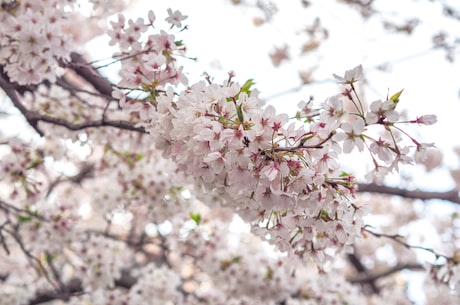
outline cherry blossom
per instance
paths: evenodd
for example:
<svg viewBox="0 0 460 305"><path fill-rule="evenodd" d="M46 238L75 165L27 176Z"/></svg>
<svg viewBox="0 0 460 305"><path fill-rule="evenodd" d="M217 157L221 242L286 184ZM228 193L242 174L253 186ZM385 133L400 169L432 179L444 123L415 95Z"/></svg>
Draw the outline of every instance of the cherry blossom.
<svg viewBox="0 0 460 305"><path fill-rule="evenodd" d="M437 118L436 115L424 115L419 117L414 121L419 124L430 125L435 124L437 122Z"/></svg>
<svg viewBox="0 0 460 305"><path fill-rule="evenodd" d="M78 4L71 1L19 1L16 13L0 12L1 33L0 64L6 76L0 75L2 88L25 119L29 132L39 136L25 139L22 134L12 137L0 134L0 282L0 304L28 304L50 295L69 304L336 304L386 304L390 298L409 305L404 285L395 285L390 296L386 290L380 295L366 296L356 283L363 279L342 273L346 260L360 255L355 246L379 235L368 226L369 211L388 208L388 202L370 205L357 192L357 178L346 170L341 158L355 149L369 160L372 167L369 178L398 171L401 166L430 155L433 145L418 140L404 127L435 124L436 115L422 115L413 120L401 121L395 100L373 102L367 112L354 85L363 78L361 65L346 71L343 77L333 75L345 89L317 106L313 98L299 104L299 109L294 116L280 112L261 98L253 80L238 80L236 72L229 72L226 80L216 81L207 74L198 82L190 84L177 59L185 54L186 44L169 30L182 27L187 15L167 9L169 31L158 29L156 14L146 11L146 18L131 19L120 13L110 21L107 31L110 45L118 48L112 59L120 64L120 81L113 85L94 67L77 59L72 37L65 30L70 23L70 13ZM452 248L449 255L437 256L445 260L433 268L434 278L457 289L459 280L458 251ZM403 206L390 203L400 224L414 217ZM385 246L381 240L360 249L377 264L373 246ZM399 237L392 240L410 249ZM32 85L21 92L16 85Z"/></svg>
<svg viewBox="0 0 460 305"><path fill-rule="evenodd" d="M169 8L167 11L168 15L169 15L166 19L167 22L171 24L171 26L176 26L177 28L181 28L182 26L181 20L182 21L184 20L188 17L183 15L182 14L181 12L177 10L173 12L172 9Z"/></svg>
<svg viewBox="0 0 460 305"><path fill-rule="evenodd" d="M337 135L335 139L340 140L344 139L343 148L344 153L350 153L355 146L361 151L364 149L364 142L362 138L362 135L364 131L365 125L365 121L359 118L355 122L351 123L346 122L341 124L341 128L343 131L343 133Z"/></svg>
<svg viewBox="0 0 460 305"><path fill-rule="evenodd" d="M358 66L350 70L346 71L343 77L336 75L338 74L333 74L334 77L339 83L352 85L356 82L360 80L361 80L362 76L363 70L361 65Z"/></svg>
<svg viewBox="0 0 460 305"><path fill-rule="evenodd" d="M377 123L381 120L386 120L389 122L397 122L399 119L399 114L394 110L395 106L393 101L373 101L370 106L370 111L366 115L366 123L371 124Z"/></svg>

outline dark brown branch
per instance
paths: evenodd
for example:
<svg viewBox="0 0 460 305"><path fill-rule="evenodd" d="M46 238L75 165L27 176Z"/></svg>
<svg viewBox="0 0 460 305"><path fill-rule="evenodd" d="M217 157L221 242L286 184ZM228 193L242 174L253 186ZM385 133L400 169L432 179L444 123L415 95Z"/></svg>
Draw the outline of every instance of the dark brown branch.
<svg viewBox="0 0 460 305"><path fill-rule="evenodd" d="M0 86L8 96L11 100L13 104L20 112L24 114L25 118L30 126L35 129L38 134L43 138L44 134L38 127L38 122L35 118L26 116L25 114L29 112L28 111L24 105L20 102L20 97L14 85L10 83L3 72L3 70L1 66L0 67Z"/></svg>
<svg viewBox="0 0 460 305"><path fill-rule="evenodd" d="M48 198L57 185L64 182L71 182L77 184L81 184L83 180L94 177L93 176L94 171L95 167L94 164L85 162L81 164L79 172L76 175L72 176L61 176L59 177L51 183L46 194L46 198Z"/></svg>
<svg viewBox="0 0 460 305"><path fill-rule="evenodd" d="M2 231L4 227L10 223L9 220L8 220L1 225L0 226L0 243L2 246L4 250L7 255L10 255L10 251L5 239L5 237ZM0 281L2 278L1 273L0 275Z"/></svg>
<svg viewBox="0 0 460 305"><path fill-rule="evenodd" d="M97 91L103 95L108 96L112 96L112 84L104 77L83 58L83 56L77 53L73 52L71 55L71 62L63 65L64 67L69 68L75 71L78 75L84 79L94 87Z"/></svg>
<svg viewBox="0 0 460 305"><path fill-rule="evenodd" d="M0 66L0 86L9 97L14 105L24 116L29 125L41 136L45 136L43 132L38 126L38 122L40 121L62 126L70 130L81 130L94 127L101 127L106 126L144 133L146 133L145 129L140 127L135 127L132 123L124 121L106 119L104 115L102 119L77 123L70 122L63 119L40 114L29 110L22 104L20 92L24 91L22 86L10 82L7 75L3 72L3 67ZM112 94L112 84L95 69L78 53L71 53L71 63L61 63L65 67L74 70L77 74L94 87L100 95L110 98Z"/></svg>
<svg viewBox="0 0 460 305"><path fill-rule="evenodd" d="M414 263L407 263L405 264L399 264L387 270L378 273L372 274L366 274L362 273L357 276L353 278L348 279L349 282L357 284L360 284L375 283L375 281L381 278L389 276L397 272L404 270L425 270L425 269L422 264Z"/></svg>
<svg viewBox="0 0 460 305"><path fill-rule="evenodd" d="M364 266L356 253L352 253L347 255L348 261L351 263L358 273L358 276L361 277L365 278L369 276L367 268ZM366 285L371 289L372 293L379 294L380 290L378 286L376 285L375 280L369 279L369 280L364 282L358 283L363 285L363 289L364 289L364 285Z"/></svg>
<svg viewBox="0 0 460 305"><path fill-rule="evenodd" d="M35 305L44 303L49 302L55 300L61 300L68 301L71 295L79 293L83 291L82 288L80 279L72 279L67 283L66 288L66 292L50 291L39 292L33 299L29 301L28 305Z"/></svg>
<svg viewBox="0 0 460 305"><path fill-rule="evenodd" d="M358 186L358 191L361 192L377 193L398 196L405 198L412 199L428 200L435 199L445 200L453 203L460 204L460 199L458 190L452 190L444 192L432 192L416 190L410 190L394 187L390 187L382 185L374 184L363 184L359 183Z"/></svg>
<svg viewBox="0 0 460 305"><path fill-rule="evenodd" d="M40 121L62 126L70 130L81 130L89 128L107 126L121 129L146 133L145 129L141 127L135 127L131 122L116 120L111 120L104 118L98 120L88 121L80 123L73 123L63 119L37 113L29 110L22 104L13 84L9 83L0 72L0 86L10 98L13 104L24 116L29 125L36 130L39 135L43 137L44 133L38 128L38 122Z"/></svg>
<svg viewBox="0 0 460 305"><path fill-rule="evenodd" d="M68 301L71 296L80 294L84 292L83 289L81 279L73 278L66 284L65 288L65 292L53 291L43 291L38 293L33 299L29 301L28 305L36 305L46 303L52 301L59 300ZM132 277L129 270L122 270L120 279L115 280L115 286L118 287L129 289L136 283L137 279Z"/></svg>
<svg viewBox="0 0 460 305"><path fill-rule="evenodd" d="M131 123L127 121L115 120L111 120L103 118L99 120L86 121L81 123L73 123L63 119L40 114L35 112L27 111L27 113L22 113L27 117L31 118L32 120L45 122L61 126L73 131L80 130L97 127L115 127L115 128L145 133L147 133L143 127L136 127Z"/></svg>

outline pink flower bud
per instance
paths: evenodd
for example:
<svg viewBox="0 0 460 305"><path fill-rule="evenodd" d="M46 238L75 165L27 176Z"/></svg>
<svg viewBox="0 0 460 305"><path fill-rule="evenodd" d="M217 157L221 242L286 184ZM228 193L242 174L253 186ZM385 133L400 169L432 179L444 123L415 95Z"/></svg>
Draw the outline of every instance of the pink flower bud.
<svg viewBox="0 0 460 305"><path fill-rule="evenodd" d="M148 13L148 18L150 23L153 24L156 18L154 12L150 10Z"/></svg>
<svg viewBox="0 0 460 305"><path fill-rule="evenodd" d="M422 116L417 118L416 121L417 123L427 125L431 125L437 122L437 118L436 115L422 115Z"/></svg>

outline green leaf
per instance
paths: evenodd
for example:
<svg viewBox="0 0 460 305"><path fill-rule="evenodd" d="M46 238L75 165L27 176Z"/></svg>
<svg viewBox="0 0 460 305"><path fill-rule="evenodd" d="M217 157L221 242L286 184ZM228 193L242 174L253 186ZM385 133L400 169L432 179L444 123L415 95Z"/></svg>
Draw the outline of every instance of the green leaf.
<svg viewBox="0 0 460 305"><path fill-rule="evenodd" d="M330 215L329 214L326 210L322 209L324 210L321 210L319 216L318 214L318 219L320 219L326 222L330 221L331 219Z"/></svg>
<svg viewBox="0 0 460 305"><path fill-rule="evenodd" d="M391 101L396 105L399 101L399 99L404 89L403 89L398 92L394 94L390 97L390 101Z"/></svg>
<svg viewBox="0 0 460 305"><path fill-rule="evenodd" d="M248 79L241 88L240 91L240 92L244 92L248 94L249 96L251 92L251 88L255 83L253 79Z"/></svg>
<svg viewBox="0 0 460 305"><path fill-rule="evenodd" d="M243 123L244 121L243 111L242 108L242 104L236 106L237 115L240 123Z"/></svg>
<svg viewBox="0 0 460 305"><path fill-rule="evenodd" d="M182 186L176 186L169 188L169 190L168 191L171 196L179 196L184 189Z"/></svg>
<svg viewBox="0 0 460 305"><path fill-rule="evenodd" d="M37 158L39 159L34 160L28 168L28 169L32 169L37 167L41 165L43 163L43 159L41 158Z"/></svg>
<svg viewBox="0 0 460 305"><path fill-rule="evenodd" d="M33 218L31 216L27 215L17 215L17 218L19 222L24 223L30 222Z"/></svg>
<svg viewBox="0 0 460 305"><path fill-rule="evenodd" d="M197 224L195 225L199 225L201 221L201 214L197 213L190 213L190 218Z"/></svg>
<svg viewBox="0 0 460 305"><path fill-rule="evenodd" d="M269 280L273 278L274 271L270 267L266 267L265 279Z"/></svg>

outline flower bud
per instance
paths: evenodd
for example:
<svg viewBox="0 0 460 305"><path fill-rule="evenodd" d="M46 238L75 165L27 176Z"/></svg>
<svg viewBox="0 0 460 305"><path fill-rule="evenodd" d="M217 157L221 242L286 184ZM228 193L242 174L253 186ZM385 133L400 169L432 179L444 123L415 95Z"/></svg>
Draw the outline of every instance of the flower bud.
<svg viewBox="0 0 460 305"><path fill-rule="evenodd" d="M429 115L422 115L422 116L417 118L416 121L417 123L427 125L431 125L437 122L437 118L436 115L431 114Z"/></svg>

